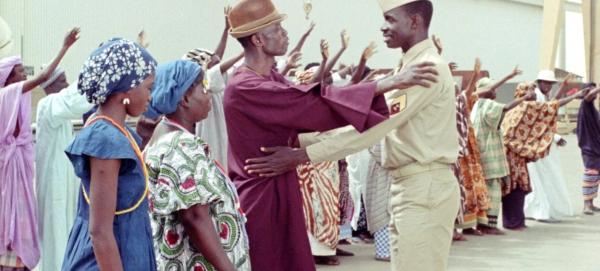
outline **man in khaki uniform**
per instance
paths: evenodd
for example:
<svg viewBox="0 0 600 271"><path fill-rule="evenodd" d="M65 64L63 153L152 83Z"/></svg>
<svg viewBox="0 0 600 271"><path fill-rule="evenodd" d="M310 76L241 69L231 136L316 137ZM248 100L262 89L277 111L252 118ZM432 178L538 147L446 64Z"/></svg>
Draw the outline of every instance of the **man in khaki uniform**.
<svg viewBox="0 0 600 271"><path fill-rule="evenodd" d="M419 86L391 92L386 97L391 114L390 119L360 134L351 128L321 137L300 137L301 145L312 144L305 149L267 148L263 151L276 153L266 158L250 159L247 169L253 173L277 175L277 171L308 160L313 162L334 161L373 145L383 139L383 165L392 175L390 210L393 216L390 225L392 270L423 271L445 270L453 232L453 224L459 208L460 196L457 182L449 166L456 161L459 147L456 126L454 81L446 61L442 59L427 34L433 11L432 3L428 0L379 0L386 21L381 29L389 48L401 48L406 52L396 73L416 64L427 61L435 63L438 72L437 83L432 84L430 88ZM314 143L315 138L322 141Z"/></svg>

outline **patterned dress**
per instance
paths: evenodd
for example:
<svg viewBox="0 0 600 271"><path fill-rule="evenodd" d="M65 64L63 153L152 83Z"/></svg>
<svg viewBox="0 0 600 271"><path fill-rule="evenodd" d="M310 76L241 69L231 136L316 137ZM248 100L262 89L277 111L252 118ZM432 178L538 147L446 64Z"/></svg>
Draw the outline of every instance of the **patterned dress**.
<svg viewBox="0 0 600 271"><path fill-rule="evenodd" d="M320 163L308 163L297 166L297 169L303 201L303 206L307 230L318 242L333 250L337 247L339 236L340 211L339 206L339 184L340 180L337 162L324 162ZM315 252L313 247L313 255L324 256Z"/></svg>
<svg viewBox="0 0 600 271"><path fill-rule="evenodd" d="M237 192L232 184L218 165L210 159L207 150L207 146L203 141L191 134L181 131L177 131L165 135L154 144L148 146L145 152L150 178L151 223L157 260L158 270L216 270L214 266L201 254L191 241L181 222L177 220L176 212L190 208L197 204L210 206L210 212L216 230L219 234L222 245L229 258L237 270L250 270L250 263L248 241L245 229L245 218L240 208Z"/></svg>

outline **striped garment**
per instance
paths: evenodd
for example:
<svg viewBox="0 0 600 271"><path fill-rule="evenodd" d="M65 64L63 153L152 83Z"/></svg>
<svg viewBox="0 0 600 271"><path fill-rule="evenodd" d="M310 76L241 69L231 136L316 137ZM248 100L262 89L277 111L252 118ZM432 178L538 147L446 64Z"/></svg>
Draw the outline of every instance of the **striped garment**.
<svg viewBox="0 0 600 271"><path fill-rule="evenodd" d="M582 187L583 193L583 198L585 201L589 201L595 199L598 195L598 190L600 182L600 174L598 170L592 169L586 169L583 178L583 183Z"/></svg>
<svg viewBox="0 0 600 271"><path fill-rule="evenodd" d="M297 166L297 173L299 178L302 201L307 231L320 243L332 249L335 249L339 240L340 228L339 230L340 218L339 197L340 191L339 189L340 179L337 162L324 162L320 163L308 163Z"/></svg>
<svg viewBox="0 0 600 271"><path fill-rule="evenodd" d="M3 268L23 268L25 267L20 258L13 252L8 252L7 254L1 255L0 256L0 270Z"/></svg>
<svg viewBox="0 0 600 271"><path fill-rule="evenodd" d="M506 159L506 156L500 128L504 109L504 105L495 101L488 99L479 99L476 103L471 114L471 121L478 142L478 146L481 154L481 165L484 171L485 179L501 178L509 175L509 171Z"/></svg>

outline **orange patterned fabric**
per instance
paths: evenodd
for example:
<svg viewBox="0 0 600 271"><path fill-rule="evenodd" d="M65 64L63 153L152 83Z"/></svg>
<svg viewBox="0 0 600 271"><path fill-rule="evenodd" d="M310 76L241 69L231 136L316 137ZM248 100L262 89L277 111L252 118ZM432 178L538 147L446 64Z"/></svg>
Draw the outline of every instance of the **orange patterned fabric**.
<svg viewBox="0 0 600 271"><path fill-rule="evenodd" d="M458 125L460 139L465 141L464 148L459 157L454 169L461 187L461 215L458 217L459 227L466 228L474 226L478 220L487 220L487 213L486 211L489 207L488 192L482 167L480 161L480 153L475 133L469 118L472 109L477 97L473 96L467 100L465 92L457 97L457 123L462 123L462 125Z"/></svg>
<svg viewBox="0 0 600 271"><path fill-rule="evenodd" d="M503 197L519 187L526 192L530 192L531 190L527 168L527 163L532 162L544 157L549 153L557 127L556 123L559 106L558 100L550 102L525 102L507 113L502 124L503 138L510 170L510 180L502 185Z"/></svg>
<svg viewBox="0 0 600 271"><path fill-rule="evenodd" d="M337 160L336 162L308 163L300 165L297 168L303 202L303 207L305 218L307 231L312 234L314 238L324 245L332 249L336 249L339 239L339 225L340 221L339 192L340 180Z"/></svg>

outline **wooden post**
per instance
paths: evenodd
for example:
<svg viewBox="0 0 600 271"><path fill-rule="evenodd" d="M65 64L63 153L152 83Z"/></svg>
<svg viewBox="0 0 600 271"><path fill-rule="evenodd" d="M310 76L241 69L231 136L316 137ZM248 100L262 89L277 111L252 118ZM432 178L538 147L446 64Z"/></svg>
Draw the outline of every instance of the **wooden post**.
<svg viewBox="0 0 600 271"><path fill-rule="evenodd" d="M564 0L544 0L543 11L542 34L540 56L540 70L553 70L555 67L558 43L562 26L564 23Z"/></svg>

